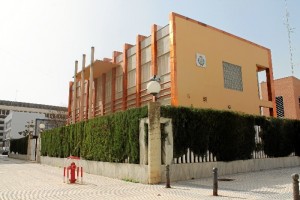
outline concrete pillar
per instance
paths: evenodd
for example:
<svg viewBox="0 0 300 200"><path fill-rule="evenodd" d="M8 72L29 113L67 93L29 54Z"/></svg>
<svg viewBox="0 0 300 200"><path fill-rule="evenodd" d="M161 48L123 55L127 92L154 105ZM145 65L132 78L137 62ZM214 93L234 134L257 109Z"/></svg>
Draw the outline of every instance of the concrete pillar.
<svg viewBox="0 0 300 200"><path fill-rule="evenodd" d="M148 183L151 184L156 184L161 182L161 140L160 119L160 103L158 102L149 102L148 105L148 117L149 121L148 138Z"/></svg>
<svg viewBox="0 0 300 200"><path fill-rule="evenodd" d="M86 56L87 55L83 54L82 67L81 77L80 90L81 91L80 98L80 106L79 117L79 121L82 121L84 118L84 91L85 89L84 84L85 80L84 78L85 62Z"/></svg>
<svg viewBox="0 0 300 200"><path fill-rule="evenodd" d="M29 160L30 162L31 158L31 142L30 135L29 133L28 138L27 152L27 160Z"/></svg>
<svg viewBox="0 0 300 200"><path fill-rule="evenodd" d="M74 88L73 94L73 98L72 113L72 123L76 123L76 113L77 97L77 79L76 77L78 69L78 62L76 59L75 64L74 80L73 88Z"/></svg>
<svg viewBox="0 0 300 200"><path fill-rule="evenodd" d="M36 153L36 161L37 163L41 163L41 134L40 132L38 139L36 140L37 144Z"/></svg>
<svg viewBox="0 0 300 200"><path fill-rule="evenodd" d="M89 87L89 102L88 115L88 119L91 119L93 117L92 108L93 91L93 81L94 77L93 79L94 73L93 74L94 70L93 68L94 58L94 47L91 47L91 59L90 70ZM95 101L94 104L95 105ZM95 108L95 106L93 107Z"/></svg>

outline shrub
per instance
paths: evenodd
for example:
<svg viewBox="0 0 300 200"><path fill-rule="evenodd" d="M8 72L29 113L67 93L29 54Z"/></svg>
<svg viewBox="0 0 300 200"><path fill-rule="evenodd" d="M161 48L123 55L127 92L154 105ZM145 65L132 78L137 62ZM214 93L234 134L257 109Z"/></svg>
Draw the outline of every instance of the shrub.
<svg viewBox="0 0 300 200"><path fill-rule="evenodd" d="M142 118L147 117L148 111L146 106L142 108L137 108L128 110L124 112L120 112L110 115L96 118L86 121L67 126L46 131L40 135L42 144L41 152L43 156L60 157L68 157L69 155L80 156L85 159L89 160L113 162L124 162L125 159L129 159L130 163L139 163L139 120Z"/></svg>

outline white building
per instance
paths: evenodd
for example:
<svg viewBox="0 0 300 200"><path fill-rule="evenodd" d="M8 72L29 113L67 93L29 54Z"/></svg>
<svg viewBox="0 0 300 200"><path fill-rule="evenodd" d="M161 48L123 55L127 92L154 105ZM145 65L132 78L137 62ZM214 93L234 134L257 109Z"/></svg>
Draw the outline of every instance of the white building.
<svg viewBox="0 0 300 200"><path fill-rule="evenodd" d="M4 119L13 111L17 112L34 113L44 114L44 118L51 119L57 119L62 120L66 119L67 113L67 108L65 107L54 106L48 105L37 104L20 102L10 101L0 100L0 147L4 146L3 145L4 129Z"/></svg>
<svg viewBox="0 0 300 200"><path fill-rule="evenodd" d="M45 119L45 114L34 113L18 112L13 111L5 118L4 123L4 133L3 137L5 150L8 150L10 145L10 140L14 139L18 139L23 137L25 136L20 133L23 133L26 129L26 127L29 123L34 122L38 119Z"/></svg>

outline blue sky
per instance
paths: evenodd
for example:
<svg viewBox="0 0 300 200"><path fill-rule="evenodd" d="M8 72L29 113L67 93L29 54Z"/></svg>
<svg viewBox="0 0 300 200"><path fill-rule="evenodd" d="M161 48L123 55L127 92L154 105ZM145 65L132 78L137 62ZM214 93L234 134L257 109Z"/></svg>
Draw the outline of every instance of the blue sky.
<svg viewBox="0 0 300 200"><path fill-rule="evenodd" d="M168 23L169 13L173 11L236 35L271 49L274 72L274 77L279 78L291 75L290 60L287 31L284 24L285 10L285 0L173 0L48 0L14 0L8 1L0 0L0 86L0 99L21 101L62 106L67 106L68 96L68 84L72 79L74 71L74 61L78 59L81 64L82 53L87 54L87 65L90 60L90 47L95 46L95 58L111 57L113 50L122 51L124 43L135 44L136 34L149 35L151 30L151 24L157 24L163 26ZM295 67L294 76L300 79L300 0L287 0L290 17L290 25L296 29L292 32L293 58Z"/></svg>

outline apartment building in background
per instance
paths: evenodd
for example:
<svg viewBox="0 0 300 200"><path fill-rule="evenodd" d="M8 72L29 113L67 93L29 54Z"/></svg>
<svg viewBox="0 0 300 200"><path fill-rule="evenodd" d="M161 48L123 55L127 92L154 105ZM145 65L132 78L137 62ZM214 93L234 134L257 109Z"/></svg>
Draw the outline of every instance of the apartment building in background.
<svg viewBox="0 0 300 200"><path fill-rule="evenodd" d="M44 114L45 118L48 119L54 119L65 120L67 115L67 108L65 107L54 106L30 103L12 101L0 100L0 147L3 147L4 139L3 140L4 134L5 124L4 122L6 117L12 112L16 112L33 113Z"/></svg>
<svg viewBox="0 0 300 200"><path fill-rule="evenodd" d="M85 54L82 59L81 71L78 71L78 62L75 61L74 81L70 82L68 112L68 122L73 123L98 116L105 115L127 109L144 106L153 99L146 91L146 85L155 74L159 77L162 90L159 94L158 100L162 105L183 106L203 108L211 108L221 110L228 110L259 115L262 108L266 108L272 116L276 115L272 65L270 49L264 47L208 25L175 13L170 13L169 24L163 27L152 25L150 36L136 35L136 44L124 44L121 51L113 51L112 58L105 58L101 60L94 60L94 47L91 51L91 61L87 66ZM265 73L267 84L267 98L263 100L259 96L259 86L258 75L261 71Z"/></svg>
<svg viewBox="0 0 300 200"><path fill-rule="evenodd" d="M45 118L45 114L36 113L22 112L11 111L9 115L5 118L4 123L4 128L3 141L5 149L5 150L9 150L11 140L18 139L24 137L23 133L27 128L27 131L30 127L26 128L26 126L28 126L32 121L32 123L36 121L36 119L43 119Z"/></svg>
<svg viewBox="0 0 300 200"><path fill-rule="evenodd" d="M275 95L276 103L277 117L281 118L296 119L300 119L300 80L297 78L293 76L289 76L289 77L282 78L274 80ZM261 86L263 100L267 98L267 91L266 93L267 83L262 81ZM270 116L268 110L264 110L263 113L266 116Z"/></svg>

